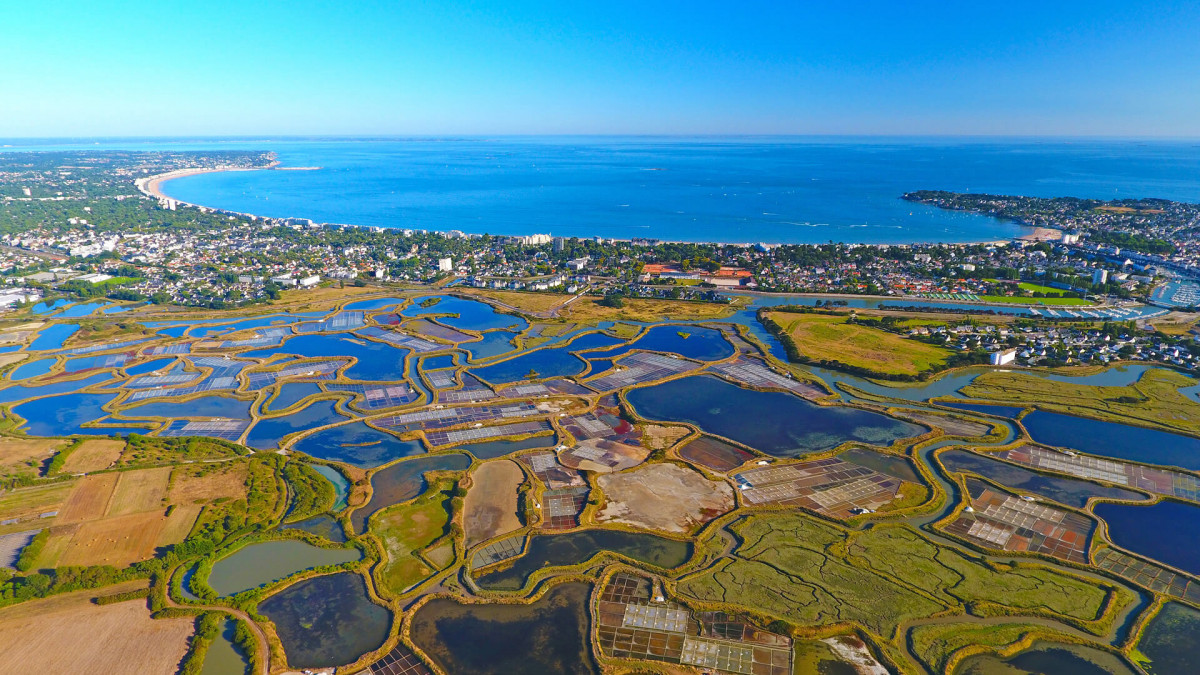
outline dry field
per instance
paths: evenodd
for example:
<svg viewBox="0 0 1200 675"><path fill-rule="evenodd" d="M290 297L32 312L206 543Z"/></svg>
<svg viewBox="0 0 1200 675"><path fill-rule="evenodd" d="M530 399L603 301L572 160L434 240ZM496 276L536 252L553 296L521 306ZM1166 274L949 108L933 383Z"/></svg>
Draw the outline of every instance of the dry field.
<svg viewBox="0 0 1200 675"><path fill-rule="evenodd" d="M20 521L6 525L0 525L0 535L45 527L47 523L37 517L41 514L58 510L71 490L71 484L56 483L28 488L21 488L0 494L0 520L15 520Z"/></svg>
<svg viewBox="0 0 1200 675"><path fill-rule="evenodd" d="M125 442L120 440L104 439L85 440L65 460L61 469L62 473L70 474L85 473L106 469L117 461L125 447Z"/></svg>
<svg viewBox="0 0 1200 675"><path fill-rule="evenodd" d="M57 518L52 521L51 535L38 562L44 566L105 564L123 566L151 557L156 547L180 542L186 537L202 507L183 503L167 515L164 499L172 469L168 466L152 469L87 475L75 483Z"/></svg>
<svg viewBox="0 0 1200 675"><path fill-rule="evenodd" d="M599 305L594 297L583 297L562 309L559 314L560 318L587 324L603 321L614 321L621 320L655 322L666 320L700 320L725 318L734 313L735 305L671 300L637 299L625 299L623 308L612 308Z"/></svg>
<svg viewBox="0 0 1200 675"><path fill-rule="evenodd" d="M473 483L464 500L464 530L467 547L499 535L519 529L521 524L517 514L518 489L525 477L521 468L514 461L505 459L483 463L472 475Z"/></svg>
<svg viewBox="0 0 1200 675"><path fill-rule="evenodd" d="M5 437L0 439L0 475L10 472L25 466L32 461L37 464L53 455L56 451L66 444L66 440L58 439L32 438L17 438Z"/></svg>
<svg viewBox="0 0 1200 675"><path fill-rule="evenodd" d="M86 522L79 525L59 559L56 565L111 565L120 567L151 557L168 520L161 510L157 511L115 516Z"/></svg>
<svg viewBox="0 0 1200 675"><path fill-rule="evenodd" d="M83 591L25 603L0 610L0 653L3 657L2 671L13 674L80 673L174 673L187 650L187 641L193 630L193 620L189 618L152 620L144 599L99 606L90 603L97 591ZM104 589L106 595L146 587L142 580Z"/></svg>
<svg viewBox="0 0 1200 675"><path fill-rule="evenodd" d="M598 521L619 523L636 527L675 533L688 532L697 525L708 521L734 507L733 489L727 483L710 481L698 472L670 463L659 463L645 466L631 471L599 476L598 481L608 500L598 516Z"/></svg>
<svg viewBox="0 0 1200 675"><path fill-rule="evenodd" d="M546 312L568 301L572 296L562 294L475 289L471 289L467 294L492 299L500 303L523 311L535 313Z"/></svg>
<svg viewBox="0 0 1200 675"><path fill-rule="evenodd" d="M30 355L21 353L0 354L0 368L14 364L24 360Z"/></svg>
<svg viewBox="0 0 1200 675"><path fill-rule="evenodd" d="M224 497L239 498L246 496L245 481L247 477L247 466L245 461L236 461L188 465L176 468L169 494L170 503L178 505L188 505Z"/></svg>
<svg viewBox="0 0 1200 675"><path fill-rule="evenodd" d="M172 469L168 467L122 472L113 494L107 515L112 516L123 515L163 509L167 506L163 502Z"/></svg>
<svg viewBox="0 0 1200 675"><path fill-rule="evenodd" d="M66 502L61 509L57 519L58 524L79 522L101 518L107 513L113 492L121 475L117 473L106 473L86 476L76 482Z"/></svg>

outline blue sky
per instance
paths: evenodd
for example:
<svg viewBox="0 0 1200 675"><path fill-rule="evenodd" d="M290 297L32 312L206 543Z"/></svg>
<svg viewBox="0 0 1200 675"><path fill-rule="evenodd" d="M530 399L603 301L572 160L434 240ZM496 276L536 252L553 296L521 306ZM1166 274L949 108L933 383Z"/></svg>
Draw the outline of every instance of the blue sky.
<svg viewBox="0 0 1200 675"><path fill-rule="evenodd" d="M524 2L342 2L227 0L128 2L6 2L0 22L0 137L51 136L362 134L870 134L1200 136L1200 3L1192 2L720 2Z"/></svg>

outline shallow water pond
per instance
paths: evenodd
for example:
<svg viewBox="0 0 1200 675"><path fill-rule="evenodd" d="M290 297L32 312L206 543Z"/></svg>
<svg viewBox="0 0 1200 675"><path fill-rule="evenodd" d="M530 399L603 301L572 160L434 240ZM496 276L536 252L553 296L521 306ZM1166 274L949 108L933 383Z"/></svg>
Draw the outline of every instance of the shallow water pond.
<svg viewBox="0 0 1200 675"><path fill-rule="evenodd" d="M1139 493L1115 487L1107 487L1081 480L1048 476L992 458L961 450L949 450L939 456L943 464L951 471L971 471L1008 487L1033 493L1072 507L1081 508L1085 506L1090 497L1130 500L1144 500L1145 496Z"/></svg>
<svg viewBox="0 0 1200 675"><path fill-rule="evenodd" d="M820 406L788 393L758 391L738 386L708 375L681 378L649 387L631 390L626 397L641 416L647 419L693 423L707 432L733 440L774 456L791 457L832 448L846 441L856 441L884 446L898 439L926 433L924 427L878 413L845 406Z"/></svg>
<svg viewBox="0 0 1200 675"><path fill-rule="evenodd" d="M610 350L588 353L587 356L598 358L614 358L634 350L638 350L674 353L687 358L706 361L714 361L729 357L733 354L734 348L718 329L689 325L665 325L653 327L632 343Z"/></svg>
<svg viewBox="0 0 1200 675"><path fill-rule="evenodd" d="M58 316L65 318L72 318L85 317L90 315L96 310L108 304L108 301L102 301L98 302L93 302L74 305L62 311Z"/></svg>
<svg viewBox="0 0 1200 675"><path fill-rule="evenodd" d="M236 625L233 620L228 619L222 622L219 635L209 646L200 675L225 675L246 674L249 664L246 658L233 643Z"/></svg>
<svg viewBox="0 0 1200 675"><path fill-rule="evenodd" d="M293 668L319 668L349 664L383 644L390 630L392 616L389 610L371 601L363 576L352 572L344 572L315 578L298 583L261 602L257 609L274 623L286 654L288 663Z"/></svg>
<svg viewBox="0 0 1200 675"><path fill-rule="evenodd" d="M277 392L264 406L264 411L270 413L279 412L299 403L310 396L314 396L323 392L319 385L315 383L302 383L288 383L280 385Z"/></svg>
<svg viewBox="0 0 1200 675"><path fill-rule="evenodd" d="M324 538L335 543L346 543L347 537L339 522L331 516L324 514L293 523L283 525L280 529L289 530L301 530Z"/></svg>
<svg viewBox="0 0 1200 675"><path fill-rule="evenodd" d="M516 349L512 342L517 333L505 331L490 331L483 334L482 340L460 344L460 348L466 352L470 361L479 361L511 352Z"/></svg>
<svg viewBox="0 0 1200 675"><path fill-rule="evenodd" d="M60 349L65 341L76 332L78 331L80 326L77 324L54 324L43 329L38 336L29 346L29 351L42 350L55 350Z"/></svg>
<svg viewBox="0 0 1200 675"><path fill-rule="evenodd" d="M292 448L316 458L343 463L362 468L372 468L401 458L424 453L425 449L419 440L401 440L393 435L370 427L365 422L355 422L320 431L298 441Z"/></svg>
<svg viewBox="0 0 1200 675"><path fill-rule="evenodd" d="M361 559L360 550L353 548L321 548L300 540L276 540L248 545L214 563L207 582L219 595L227 596L279 580L302 570L325 565L335 565Z"/></svg>
<svg viewBox="0 0 1200 675"><path fill-rule="evenodd" d="M1106 651L1086 646L1037 641L1028 649L1006 659L989 653L966 658L955 671L956 675L1136 675L1135 671L1120 658Z"/></svg>
<svg viewBox="0 0 1200 675"><path fill-rule="evenodd" d="M0 390L0 403L8 403L28 398L68 393L80 390L93 385L111 381L111 375L107 373L96 373L86 378L36 386L13 386Z"/></svg>
<svg viewBox="0 0 1200 675"><path fill-rule="evenodd" d="M121 411L122 416L132 418L149 418L153 417L172 418L193 418L216 417L244 420L249 420L252 401L245 401L223 396L205 396L181 402L160 401L143 404Z"/></svg>
<svg viewBox="0 0 1200 675"><path fill-rule="evenodd" d="M398 381L404 379L405 360L410 351L386 344L339 334L307 334L289 338L281 347L246 352L245 357L265 357L278 354L292 354L307 358L334 357L355 357L358 361L344 372L348 378L363 381Z"/></svg>
<svg viewBox="0 0 1200 675"><path fill-rule="evenodd" d="M527 552L506 569L481 575L477 580L481 588L515 590L524 587L533 573L545 567L575 565L586 561L602 551L609 551L665 569L677 567L687 561L691 554L692 544L647 533L639 533L616 530L589 529L563 534L534 536L528 545Z"/></svg>
<svg viewBox="0 0 1200 675"><path fill-rule="evenodd" d="M541 379L576 375L584 371L587 365L585 361L572 353L566 348L547 348L532 351L496 364L471 370L472 374L487 382L495 384L505 384L529 378Z"/></svg>
<svg viewBox="0 0 1200 675"><path fill-rule="evenodd" d="M27 420L26 433L36 436L64 436L74 434L103 435L126 435L130 433L149 433L150 427L83 428L81 424L98 420L109 415L102 407L115 398L116 394L67 394L25 402L13 407L13 412Z"/></svg>
<svg viewBox="0 0 1200 675"><path fill-rule="evenodd" d="M457 675L591 675L597 672L588 641L588 617L586 609L591 586L576 582L557 585L540 599L529 605L507 604L461 604L452 599L440 598L426 603L412 616L411 639L445 671Z"/></svg>
<svg viewBox="0 0 1200 675"><path fill-rule="evenodd" d="M1093 512L1107 523L1109 538L1118 546L1193 574L1200 574L1200 548L1196 544L1200 539L1200 506L1171 501L1163 501L1149 506L1103 503L1095 505Z"/></svg>
<svg viewBox="0 0 1200 675"><path fill-rule="evenodd" d="M251 427L246 444L256 449L272 449L277 447L283 438L293 433L342 421L347 418L336 411L336 401L326 400L316 402L301 410L282 417L261 419Z"/></svg>
<svg viewBox="0 0 1200 675"><path fill-rule="evenodd" d="M1025 416L1021 421L1035 441L1049 445L1069 448L1095 455L1146 463L1173 466L1188 469L1200 469L1200 439L1158 430L1090 419L1038 410Z"/></svg>
<svg viewBox="0 0 1200 675"><path fill-rule="evenodd" d="M1147 625L1137 645L1138 650L1150 659L1148 671L1154 675L1192 675L1200 671L1200 610L1175 602L1168 602Z"/></svg>
<svg viewBox="0 0 1200 675"><path fill-rule="evenodd" d="M421 307L422 298L403 310L402 314L409 317L433 314L438 315L447 315L454 314L459 316L446 316L439 318L440 322L455 328L468 330L483 331L495 329L506 329L520 332L528 326L528 322L522 317L498 312L490 305L486 303L452 296L436 296L441 299L435 304L427 307Z"/></svg>

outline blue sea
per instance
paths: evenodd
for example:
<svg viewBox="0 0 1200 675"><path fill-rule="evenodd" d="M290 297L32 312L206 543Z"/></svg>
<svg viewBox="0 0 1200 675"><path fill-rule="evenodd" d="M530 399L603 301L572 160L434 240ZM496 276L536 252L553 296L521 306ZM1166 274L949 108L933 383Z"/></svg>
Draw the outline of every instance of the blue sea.
<svg viewBox="0 0 1200 675"><path fill-rule="evenodd" d="M491 139L271 140L164 144L174 150L192 147L250 148L276 151L284 167L321 167L317 170L211 173L167 182L164 192L183 201L264 216L309 218L321 222L447 231L517 235L543 233L563 236L755 243L887 243L988 241L1022 235L1025 228L990 218L950 212L902 201L901 194L920 189L1113 199L1148 197L1200 202L1200 142L1029 139L719 138L524 137Z"/></svg>

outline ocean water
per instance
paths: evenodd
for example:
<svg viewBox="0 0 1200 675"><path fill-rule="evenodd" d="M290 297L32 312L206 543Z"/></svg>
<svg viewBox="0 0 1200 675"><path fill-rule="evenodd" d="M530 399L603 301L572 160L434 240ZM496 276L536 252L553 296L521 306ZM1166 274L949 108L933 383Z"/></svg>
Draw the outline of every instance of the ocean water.
<svg viewBox="0 0 1200 675"><path fill-rule="evenodd" d="M802 243L848 242L869 243L960 242L1004 239L1027 232L1023 227L986 217L949 212L900 200L902 193L920 189L1102 198L1156 197L1200 202L1200 143L1135 141L797 138L551 138L265 141L169 145L170 149L217 147L273 150L285 167L322 167L313 171L268 171L203 174L167 182L164 192L182 201L265 216L310 218L319 222L510 235L541 233L565 236L733 242Z"/></svg>

